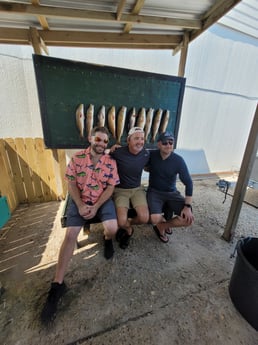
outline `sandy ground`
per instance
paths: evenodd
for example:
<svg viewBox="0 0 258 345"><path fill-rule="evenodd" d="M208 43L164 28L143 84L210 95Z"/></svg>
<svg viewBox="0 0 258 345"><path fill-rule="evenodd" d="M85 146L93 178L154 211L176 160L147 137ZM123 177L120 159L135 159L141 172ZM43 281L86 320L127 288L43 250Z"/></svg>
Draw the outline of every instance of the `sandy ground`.
<svg viewBox="0 0 258 345"><path fill-rule="evenodd" d="M39 315L53 276L59 248L64 232L60 225L60 218L63 208L63 202L54 202L19 206L8 223L0 232L0 279L1 283L0 312L0 343L8 345L75 344L99 345L104 344L147 345L258 345L258 334L237 311L229 296L228 287L235 259L230 257L237 241L242 236L258 236L258 209L243 203L234 239L229 243L221 239L232 199L229 195L223 205L224 195L216 185L217 179L194 180L194 204L195 224L189 228L175 229L167 245L159 241L150 225L137 226L129 248L125 250L120 249L115 241L115 254L112 260L106 261L103 256L102 229L100 225L92 226L89 237L80 233L80 241L85 246L76 250L65 279L69 288L63 299L53 326L47 329L40 324Z"/></svg>

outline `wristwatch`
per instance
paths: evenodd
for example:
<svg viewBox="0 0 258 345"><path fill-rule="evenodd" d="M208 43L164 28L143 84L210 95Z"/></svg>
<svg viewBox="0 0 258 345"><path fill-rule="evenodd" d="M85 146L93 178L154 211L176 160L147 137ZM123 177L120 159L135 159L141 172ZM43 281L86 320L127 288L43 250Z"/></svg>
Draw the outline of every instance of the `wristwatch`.
<svg viewBox="0 0 258 345"><path fill-rule="evenodd" d="M192 210L192 205L190 204L184 204L184 207L191 208Z"/></svg>

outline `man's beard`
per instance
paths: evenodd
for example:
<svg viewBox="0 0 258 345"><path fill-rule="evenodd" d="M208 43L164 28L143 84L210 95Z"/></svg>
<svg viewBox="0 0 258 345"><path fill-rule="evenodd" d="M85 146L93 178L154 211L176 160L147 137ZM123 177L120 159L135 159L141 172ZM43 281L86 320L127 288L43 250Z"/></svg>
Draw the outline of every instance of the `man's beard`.
<svg viewBox="0 0 258 345"><path fill-rule="evenodd" d="M105 150L106 149L101 146L95 144L94 146L93 144L92 150L97 154L103 154Z"/></svg>

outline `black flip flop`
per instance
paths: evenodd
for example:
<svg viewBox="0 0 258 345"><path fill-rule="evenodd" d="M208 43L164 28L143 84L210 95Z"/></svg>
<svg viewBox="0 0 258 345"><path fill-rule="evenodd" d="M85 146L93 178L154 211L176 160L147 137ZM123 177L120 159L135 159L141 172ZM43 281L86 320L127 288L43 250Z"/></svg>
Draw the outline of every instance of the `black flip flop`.
<svg viewBox="0 0 258 345"><path fill-rule="evenodd" d="M158 230L157 226L154 225L153 228L155 232L160 240L161 241L164 243L166 243L170 240L169 239L168 237L166 241L164 237L164 236L160 234L159 230Z"/></svg>

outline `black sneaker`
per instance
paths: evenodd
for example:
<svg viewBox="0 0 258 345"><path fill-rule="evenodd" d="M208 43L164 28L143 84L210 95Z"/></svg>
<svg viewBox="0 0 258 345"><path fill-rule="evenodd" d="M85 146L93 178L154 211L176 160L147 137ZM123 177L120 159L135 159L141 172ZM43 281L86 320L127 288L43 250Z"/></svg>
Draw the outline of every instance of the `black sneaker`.
<svg viewBox="0 0 258 345"><path fill-rule="evenodd" d="M130 240L134 232L134 229L132 229L132 232L130 236L127 232L126 230L125 232L121 238L120 241L120 245L119 245L121 249L126 249L128 246L130 242Z"/></svg>
<svg viewBox="0 0 258 345"><path fill-rule="evenodd" d="M66 290L66 286L64 282L62 284L56 283L58 282L53 282L49 291L48 294L47 300L45 304L41 313L41 320L44 324L48 324L53 321L56 315L57 307L59 301L64 294Z"/></svg>
<svg viewBox="0 0 258 345"><path fill-rule="evenodd" d="M125 229L121 228L119 228L116 234L116 238L117 242L120 242L123 236L127 233Z"/></svg>
<svg viewBox="0 0 258 345"><path fill-rule="evenodd" d="M104 241L104 255L106 259L109 259L113 257L114 251L112 239L106 240L105 238Z"/></svg>

